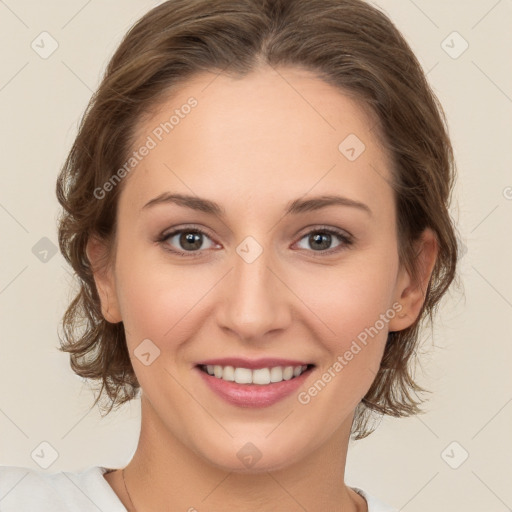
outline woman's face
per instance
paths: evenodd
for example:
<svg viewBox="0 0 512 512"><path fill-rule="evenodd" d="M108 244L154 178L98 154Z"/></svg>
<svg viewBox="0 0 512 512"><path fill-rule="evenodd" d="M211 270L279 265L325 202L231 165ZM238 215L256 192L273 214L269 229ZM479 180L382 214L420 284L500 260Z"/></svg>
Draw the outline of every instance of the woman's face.
<svg viewBox="0 0 512 512"><path fill-rule="evenodd" d="M134 147L138 164L124 179L118 210L116 259L113 271L100 285L107 320L124 323L132 363L143 393L143 424L148 421L210 463L231 470L244 470L245 454L261 457L254 468L269 470L297 461L349 430L355 408L370 387L377 373L389 330L401 330L413 321L398 317L410 278L398 265L396 222L390 163L378 143L374 119L347 96L304 71L264 68L238 81L224 75L204 74L193 79L160 108L156 115L139 126ZM315 365L294 382L252 385L253 392L244 394L248 386L204 374L198 364L225 358L244 358L254 362L261 372L226 371L225 378L283 378L273 367L290 365L254 361L263 358L280 358L296 365ZM176 201L164 197L173 194L187 197Z"/></svg>

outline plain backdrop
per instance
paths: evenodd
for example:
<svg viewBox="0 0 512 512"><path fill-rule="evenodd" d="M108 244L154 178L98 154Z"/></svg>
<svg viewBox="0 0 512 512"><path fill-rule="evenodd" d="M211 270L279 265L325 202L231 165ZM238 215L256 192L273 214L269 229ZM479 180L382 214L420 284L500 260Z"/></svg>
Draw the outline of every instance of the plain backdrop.
<svg viewBox="0 0 512 512"><path fill-rule="evenodd" d="M385 11L410 42L446 112L457 161L459 175L452 212L461 233L462 257L459 270L465 293L453 292L442 303L435 330L425 330L418 379L432 394L424 415L406 419L384 418L376 432L364 440L350 443L346 474L347 484L356 485L407 512L448 511L499 512L512 509L511 461L512 389L511 377L512 357L512 241L511 237L512 203L512 67L512 2L508 0L449 1L439 0L380 0L375 3ZM69 356L58 351L57 325L73 292L72 274L57 250L56 220L59 209L54 190L56 178L74 138L81 115L110 58L128 28L158 2L147 0L47 0L0 0L0 113L0 184L0 325L0 464L39 468L31 454L50 444L57 458L46 471L79 470L94 464L120 468L131 459L139 434L140 406L138 399L102 420L97 408L90 409L94 394L69 368ZM51 51L53 39L59 47L44 59L35 43L45 37L45 51Z"/></svg>

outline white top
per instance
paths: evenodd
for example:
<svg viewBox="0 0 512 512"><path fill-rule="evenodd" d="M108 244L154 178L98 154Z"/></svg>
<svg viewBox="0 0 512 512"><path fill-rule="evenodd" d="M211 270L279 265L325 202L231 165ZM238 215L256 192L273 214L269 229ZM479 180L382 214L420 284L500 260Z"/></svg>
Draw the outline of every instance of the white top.
<svg viewBox="0 0 512 512"><path fill-rule="evenodd" d="M16 466L0 466L0 511L6 512L128 512L108 482L102 475L110 469L102 466L91 466L79 472L60 472L52 473ZM368 505L368 512L399 512L358 488L351 488L364 497Z"/></svg>

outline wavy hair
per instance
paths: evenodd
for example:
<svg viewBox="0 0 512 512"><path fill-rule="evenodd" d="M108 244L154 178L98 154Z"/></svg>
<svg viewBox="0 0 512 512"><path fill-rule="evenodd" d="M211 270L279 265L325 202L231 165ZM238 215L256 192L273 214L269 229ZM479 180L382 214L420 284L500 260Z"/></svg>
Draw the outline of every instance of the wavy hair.
<svg viewBox="0 0 512 512"><path fill-rule="evenodd" d="M371 412L398 417L423 413L417 392L429 392L415 383L414 370L422 320L432 321L439 302L455 278L458 248L456 228L448 211L455 178L455 164L444 112L413 52L399 31L382 11L361 0L169 0L150 10L129 29L109 62L98 88L93 95L81 119L77 135L57 179L56 192L62 211L58 221L58 239L61 252L76 274L79 290L62 318L63 335L59 349L70 354L71 369L79 376L102 384L94 405L107 393L107 412L136 397L140 387L132 367L127 347L123 323L111 324L104 319L90 264L85 251L89 237L96 236L111 245L115 237L117 204L122 185L115 187L99 201L94 194L128 158L140 123L173 90L203 71L231 73L242 78L261 65L298 67L314 72L319 78L356 98L377 116L382 145L391 155L397 222L399 260L413 277L417 276L414 242L426 227L430 227L436 235L439 250L420 314L411 326L401 331L389 333L380 368L369 390L356 409L351 432L353 439L362 439L375 430L370 424Z"/></svg>

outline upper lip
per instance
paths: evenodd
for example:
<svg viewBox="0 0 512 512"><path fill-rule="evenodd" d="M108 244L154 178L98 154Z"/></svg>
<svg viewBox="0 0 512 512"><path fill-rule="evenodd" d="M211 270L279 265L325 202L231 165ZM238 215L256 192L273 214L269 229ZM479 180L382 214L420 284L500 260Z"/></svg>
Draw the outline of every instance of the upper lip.
<svg viewBox="0 0 512 512"><path fill-rule="evenodd" d="M205 360L196 364L199 366L208 365L231 366L241 368L253 369L270 368L279 366L283 367L290 366L296 367L294 366L312 365L313 364L303 361L280 358L271 358L249 359L238 357L234 357L230 358L218 358Z"/></svg>

